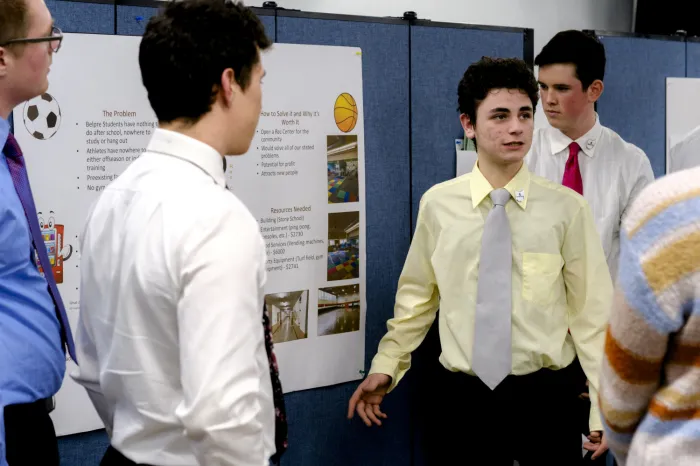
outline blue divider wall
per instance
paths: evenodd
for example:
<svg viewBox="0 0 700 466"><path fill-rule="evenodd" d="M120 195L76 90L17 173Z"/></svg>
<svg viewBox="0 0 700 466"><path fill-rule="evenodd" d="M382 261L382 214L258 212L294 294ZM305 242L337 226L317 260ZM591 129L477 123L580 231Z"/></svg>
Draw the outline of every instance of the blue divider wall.
<svg viewBox="0 0 700 466"><path fill-rule="evenodd" d="M136 6L129 6L117 5L117 35L128 35L141 36L145 32L145 28L150 18L156 14L158 10L157 8Z"/></svg>
<svg viewBox="0 0 700 466"><path fill-rule="evenodd" d="M641 148L649 159L656 177L665 174L666 98L666 77L686 77L686 43L680 40L598 35L606 49L607 61L604 92L598 103L598 111L601 123L617 132L623 139Z"/></svg>
<svg viewBox="0 0 700 466"><path fill-rule="evenodd" d="M483 56L524 58L524 30L509 32L502 30L482 30L459 25L439 27L426 24L411 27L411 49L412 65L411 80L412 132L412 232L415 225L420 198L431 186L455 177L456 165L454 139L463 137L464 133L459 121L457 90L458 84L468 66Z"/></svg>
<svg viewBox="0 0 700 466"><path fill-rule="evenodd" d="M365 146L367 237L367 277L366 368L376 351L378 341L386 330L386 321L393 313L393 301L398 279L409 243L409 111L408 24L397 21L393 24L354 20L343 21L327 19L322 15L311 18L284 16L282 11L277 19L277 39L281 43L353 46L362 48ZM354 422L344 420L348 400L358 383L351 383L338 386L290 394L286 396L290 422L290 443L300 447L290 449L282 461L283 465L328 465L332 464L401 466L410 464L409 412L406 393L407 384L403 384L386 399L386 409L390 417L380 429L368 429L356 418Z"/></svg>
<svg viewBox="0 0 700 466"><path fill-rule="evenodd" d="M697 38L689 40L686 44L686 77L700 78L700 43Z"/></svg>
<svg viewBox="0 0 700 466"><path fill-rule="evenodd" d="M142 35L150 18L157 13L158 9L153 7L133 6L117 5L117 35ZM270 39L275 40L275 23L274 10L268 14L265 10L256 9L256 12L264 26L267 34Z"/></svg>
<svg viewBox="0 0 700 466"><path fill-rule="evenodd" d="M81 3L56 0L45 0L46 4L53 16L56 24L63 32L84 33L114 34L114 6L109 4Z"/></svg>

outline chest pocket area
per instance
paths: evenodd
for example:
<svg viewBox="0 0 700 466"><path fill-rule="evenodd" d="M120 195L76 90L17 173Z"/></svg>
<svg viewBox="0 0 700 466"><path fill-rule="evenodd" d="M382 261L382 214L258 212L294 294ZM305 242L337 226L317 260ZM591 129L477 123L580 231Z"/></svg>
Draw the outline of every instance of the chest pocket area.
<svg viewBox="0 0 700 466"><path fill-rule="evenodd" d="M557 299L561 291L561 284L560 280L563 263L562 257L558 254L541 253L523 252L523 287L522 291L524 299L535 304L544 305L550 304Z"/></svg>

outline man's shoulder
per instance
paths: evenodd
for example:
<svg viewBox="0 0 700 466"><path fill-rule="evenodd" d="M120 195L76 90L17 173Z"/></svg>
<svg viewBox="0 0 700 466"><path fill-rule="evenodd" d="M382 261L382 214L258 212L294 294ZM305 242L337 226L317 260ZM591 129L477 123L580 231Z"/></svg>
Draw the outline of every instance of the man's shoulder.
<svg viewBox="0 0 700 466"><path fill-rule="evenodd" d="M145 216L156 216L167 230L178 230L184 233L195 230L202 232L212 229L235 225L237 230L249 231L258 227L256 219L240 199L227 189L211 181L193 184L189 189L175 186L135 186L124 179L120 184L118 180L105 189L92 208L87 227L91 224L90 219L95 219L95 224L98 228L106 220L110 218L120 221L114 213L130 211L128 215L121 217L124 221L129 218L136 222L150 222Z"/></svg>
<svg viewBox="0 0 700 466"><path fill-rule="evenodd" d="M642 149L634 144L625 140L615 131L607 126L603 126L603 131L611 148L611 152L617 156L622 156L622 163L635 163L644 160L648 160L648 157Z"/></svg>
<svg viewBox="0 0 700 466"><path fill-rule="evenodd" d="M426 205L432 203L439 202L447 198L456 193L464 193L470 196L470 181L473 176L471 172L457 177L434 185L425 192L421 198L421 204Z"/></svg>
<svg viewBox="0 0 700 466"><path fill-rule="evenodd" d="M180 211L181 205L185 204L183 214L187 214L192 223L206 222L212 224L220 224L231 223L240 228L257 228L257 221L245 204L233 193L227 189L213 183L211 186L201 187L197 196L193 198L182 196L178 199L163 200L165 206L176 211Z"/></svg>
<svg viewBox="0 0 700 466"><path fill-rule="evenodd" d="M697 167L672 173L655 180L643 189L634 201L623 223L624 230L631 236L653 223L654 228L673 228L673 224L677 224L681 215L685 224L691 223L690 219L694 218L700 221L700 167ZM683 204L682 212L675 215L664 216L664 214L677 208ZM655 219L660 221L651 222Z"/></svg>

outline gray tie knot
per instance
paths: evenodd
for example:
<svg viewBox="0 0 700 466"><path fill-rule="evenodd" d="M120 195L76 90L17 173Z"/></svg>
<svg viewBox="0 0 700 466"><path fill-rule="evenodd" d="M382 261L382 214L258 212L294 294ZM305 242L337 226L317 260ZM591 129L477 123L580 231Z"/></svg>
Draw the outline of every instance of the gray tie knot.
<svg viewBox="0 0 700 466"><path fill-rule="evenodd" d="M490 193L490 197L494 205L498 205L503 206L509 201L510 195L509 191L504 188L500 188L495 190Z"/></svg>

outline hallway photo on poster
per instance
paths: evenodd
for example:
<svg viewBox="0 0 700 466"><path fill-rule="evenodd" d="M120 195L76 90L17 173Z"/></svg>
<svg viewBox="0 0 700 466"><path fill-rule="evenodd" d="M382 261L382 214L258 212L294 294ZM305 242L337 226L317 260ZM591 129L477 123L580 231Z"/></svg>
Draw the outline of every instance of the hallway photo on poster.
<svg viewBox="0 0 700 466"><path fill-rule="evenodd" d="M358 155L358 141L356 135L346 135L342 136L327 136L327 165L328 187L328 204L338 203L355 202L359 201Z"/></svg>
<svg viewBox="0 0 700 466"><path fill-rule="evenodd" d="M271 320L273 341L276 344L307 338L308 312L308 306L309 290L284 292L265 295L265 301L266 309Z"/></svg>
<svg viewBox="0 0 700 466"><path fill-rule="evenodd" d="M318 295L318 336L322 336L350 332L359 331L360 325L360 297L359 284L320 289Z"/></svg>
<svg viewBox="0 0 700 466"><path fill-rule="evenodd" d="M359 235L360 229L359 216L359 212L350 212L330 213L328 216L328 246L327 281L333 281L359 278Z"/></svg>

